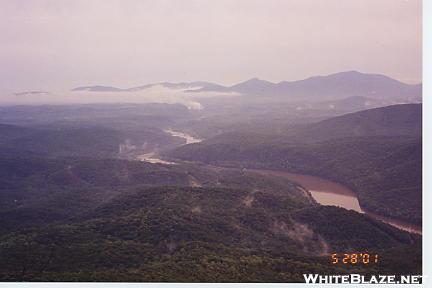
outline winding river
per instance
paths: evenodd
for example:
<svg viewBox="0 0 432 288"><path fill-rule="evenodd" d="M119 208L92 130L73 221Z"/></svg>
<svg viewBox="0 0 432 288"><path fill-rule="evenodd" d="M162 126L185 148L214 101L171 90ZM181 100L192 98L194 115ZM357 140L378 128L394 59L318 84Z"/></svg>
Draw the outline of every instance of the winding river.
<svg viewBox="0 0 432 288"><path fill-rule="evenodd" d="M414 225L391 218L386 217L367 211L360 206L358 199L355 193L347 187L335 182L319 177L307 175L290 173L285 171L267 170L250 169L250 171L264 175L271 175L285 178L300 185L309 191L314 199L321 205L329 205L336 206L366 214L374 218L398 228L412 233L421 234L422 230L421 226ZM186 140L186 144L196 143L202 141L202 139L196 138L186 133L168 129L164 131L172 135L172 136L184 138ZM140 156L148 156L139 158L139 160L155 163L170 164L177 164L173 162L168 162L158 158L156 154L150 153Z"/></svg>
<svg viewBox="0 0 432 288"><path fill-rule="evenodd" d="M383 216L367 211L360 206L358 199L355 193L347 187L335 182L319 177L307 175L290 173L284 171L262 170L251 170L263 175L271 175L285 178L300 185L309 191L314 199L321 205L329 205L341 207L350 210L354 210L360 213L364 213L374 218L398 228L413 233L422 234L422 230L421 226L414 225L406 222Z"/></svg>
<svg viewBox="0 0 432 288"><path fill-rule="evenodd" d="M202 141L202 139L194 137L186 133L177 131L171 129L167 129L163 131L165 132L171 135L171 136L183 138L186 140L186 144L188 144L197 143Z"/></svg>
<svg viewBox="0 0 432 288"><path fill-rule="evenodd" d="M173 165L177 163L164 160L159 158L159 157L156 152L151 152L149 153L141 154L136 157L137 160L142 161L143 161L155 164L155 163L164 164L169 164ZM182 145L195 143L203 141L202 140L202 139L194 137L186 133L169 129L164 130L164 131L172 136L181 138L185 139L186 143Z"/></svg>

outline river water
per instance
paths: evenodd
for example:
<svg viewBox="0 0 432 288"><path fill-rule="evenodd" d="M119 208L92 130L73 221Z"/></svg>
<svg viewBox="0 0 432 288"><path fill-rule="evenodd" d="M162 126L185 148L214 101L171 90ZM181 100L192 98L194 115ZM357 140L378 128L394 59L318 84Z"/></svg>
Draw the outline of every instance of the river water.
<svg viewBox="0 0 432 288"><path fill-rule="evenodd" d="M160 159L158 155L156 153L152 152L151 153L147 153L138 155L136 158L137 160L151 163L156 164L154 163L167 164L177 164L177 163L164 160Z"/></svg>
<svg viewBox="0 0 432 288"><path fill-rule="evenodd" d="M170 165L177 164L177 163L164 160L159 158L158 154L154 152L150 152L150 153L141 154L136 157L137 160L142 161L143 161L155 164L155 163L164 164L172 164ZM202 139L194 137L186 133L169 129L167 129L163 131L173 136L182 138L186 140L186 143L183 145L190 144L200 142L202 141Z"/></svg>
<svg viewBox="0 0 432 288"><path fill-rule="evenodd" d="M186 140L186 144L188 144L197 143L202 141L202 139L194 137L186 133L177 131L171 129L167 129L163 131L175 137L178 137L183 138Z"/></svg>
<svg viewBox="0 0 432 288"><path fill-rule="evenodd" d="M350 210L354 210L360 213L364 213L374 218L403 230L413 233L421 234L422 230L421 226L413 225L409 223L380 215L367 211L360 206L358 199L355 193L347 187L332 181L319 177L307 175L284 172L285 171L261 170L252 170L263 175L272 175L287 178L287 179L300 185L309 191L314 199L321 205L329 205L341 207Z"/></svg>
<svg viewBox="0 0 432 288"><path fill-rule="evenodd" d="M309 191L314 199L321 205L329 205L336 206L366 214L374 218L398 228L413 233L421 234L422 230L421 226L414 225L398 220L387 217L381 216L363 209L360 205L357 197L355 193L347 187L329 180L314 176L300 174L290 173L283 171L250 169L254 172L264 175L271 175L285 178L300 185ZM203 139L196 138L186 133L168 129L164 132L171 134L172 136L184 138L186 140L186 144L201 142ZM176 164L176 163L163 160L158 158L156 154L152 153L149 153L138 156L138 160L154 163L171 164Z"/></svg>

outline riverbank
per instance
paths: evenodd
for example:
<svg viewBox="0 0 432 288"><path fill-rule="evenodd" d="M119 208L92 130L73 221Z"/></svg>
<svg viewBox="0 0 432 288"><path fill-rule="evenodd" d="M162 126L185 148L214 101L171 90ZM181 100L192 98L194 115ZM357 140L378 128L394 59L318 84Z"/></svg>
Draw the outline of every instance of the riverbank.
<svg viewBox="0 0 432 288"><path fill-rule="evenodd" d="M285 178L300 185L310 192L315 201L322 205L331 205L341 207L349 210L353 210L357 212L366 214L376 219L410 233L422 234L422 226L415 225L399 220L379 215L369 211L360 206L358 199L355 193L347 187L340 184L320 177L286 172L285 171L254 169L250 169L248 170L263 175L271 175Z"/></svg>
<svg viewBox="0 0 432 288"><path fill-rule="evenodd" d="M420 226L396 219L379 215L369 211L360 206L356 193L347 187L341 184L320 177L308 175L292 173L278 170L252 169L247 170L253 172L263 175L271 175L285 178L298 184L310 192L315 201L322 205L338 206L349 210L353 210L359 213L366 214L376 219L400 229L411 233L422 234L422 227ZM175 131L171 129L166 129L165 132L175 137L180 137L186 140L186 144L197 143L203 140L183 132ZM171 164L177 164L177 163L159 159L157 155L153 153L149 153L144 155L140 155L137 159L141 161L146 161L152 163Z"/></svg>

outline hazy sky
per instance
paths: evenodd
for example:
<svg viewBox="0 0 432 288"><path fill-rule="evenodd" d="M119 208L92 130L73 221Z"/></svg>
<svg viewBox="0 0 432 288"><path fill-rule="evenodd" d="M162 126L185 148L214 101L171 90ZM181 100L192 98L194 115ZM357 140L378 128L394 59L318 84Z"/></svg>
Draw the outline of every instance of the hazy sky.
<svg viewBox="0 0 432 288"><path fill-rule="evenodd" d="M255 77L277 82L283 80L295 80L319 74L327 74L347 70L358 70L362 72L381 73L408 82L421 81L421 0L249 0L82 0L65 1L21 0L0 0L0 90L5 91L67 89L79 86L96 84L129 87L152 82L206 80L228 85Z"/></svg>

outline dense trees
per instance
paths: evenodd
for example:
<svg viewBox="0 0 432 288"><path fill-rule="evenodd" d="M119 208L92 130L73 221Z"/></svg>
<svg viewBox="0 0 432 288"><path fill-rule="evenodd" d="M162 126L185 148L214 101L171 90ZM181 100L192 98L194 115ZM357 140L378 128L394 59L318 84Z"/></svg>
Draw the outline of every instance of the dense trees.
<svg viewBox="0 0 432 288"><path fill-rule="evenodd" d="M251 205L244 200L253 192L247 189L158 186L130 189L86 213L64 221L4 234L0 238L0 276L2 280L75 281L178 281L205 282L209 281L276 282L302 282L302 273L340 273L351 270L366 274L397 270L400 264L408 268L403 273L420 273L420 261L417 254L407 254L405 258L396 263L390 260L407 247L413 247L419 240L410 235L352 211L331 207L318 207L312 204L305 204L297 209L283 205L291 200L289 195L264 193L257 193ZM321 256L335 251L339 253L362 250L379 253L384 262L369 267L331 266L329 256Z"/></svg>
<svg viewBox="0 0 432 288"><path fill-rule="evenodd" d="M357 193L362 206L377 213L405 220L417 224L421 223L421 165L422 161L421 142L420 138L404 137L358 137L329 140L324 142L296 144L284 142L269 138L252 135L252 137L231 138L229 137L181 147L170 153L171 157L208 163L225 166L278 169L293 172L321 176L348 185Z"/></svg>
<svg viewBox="0 0 432 288"><path fill-rule="evenodd" d="M216 166L183 161L173 165L152 164L112 158L133 158L135 153L119 153L121 144L134 146L143 151L158 151L185 143L182 139L168 136L161 130L181 119L190 121L192 113L182 106L150 105L128 107L113 106L41 107L12 107L0 116L10 123L29 123L28 117L36 120L40 127L0 126L0 281L122 281L259 282L303 282L302 273L339 274L352 273L371 274L421 274L421 237L407 233L362 214L335 207L319 206L307 191L283 178L246 172L245 167L277 169L325 177L348 185L356 192L363 206L377 212L413 222L421 222L421 143L418 129L411 133L410 127L418 127L418 106L409 106L405 112L377 114L373 111L364 128L357 116L349 121L342 117L309 127L295 138L282 124L277 132L253 133L248 130L223 134L199 144L184 145L166 156L203 162ZM369 265L330 265L330 253L347 253L351 252L378 253L382 262ZM406 115L407 119L393 119L395 115ZM212 135L220 133L207 126ZM352 133L352 126L362 126ZM261 127L268 129L266 122Z"/></svg>

